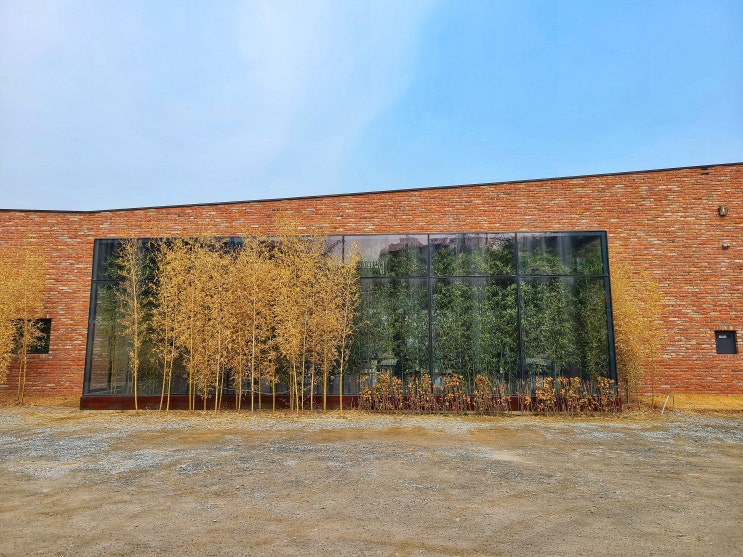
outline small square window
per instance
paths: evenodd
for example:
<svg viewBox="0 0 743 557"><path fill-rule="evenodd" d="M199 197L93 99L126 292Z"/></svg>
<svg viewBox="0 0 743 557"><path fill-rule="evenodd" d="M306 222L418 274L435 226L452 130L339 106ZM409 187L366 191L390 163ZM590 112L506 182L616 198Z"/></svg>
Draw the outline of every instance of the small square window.
<svg viewBox="0 0 743 557"><path fill-rule="evenodd" d="M716 351L719 354L737 354L736 336L736 332L732 330L725 330L723 331L715 331Z"/></svg>
<svg viewBox="0 0 743 557"><path fill-rule="evenodd" d="M47 318L43 318L34 320L39 327L40 337L36 343L29 347L28 354L48 354L51 334L51 319ZM14 348L13 352L17 354L20 350L19 341L22 321L20 320L15 320L18 333L16 335L16 345Z"/></svg>

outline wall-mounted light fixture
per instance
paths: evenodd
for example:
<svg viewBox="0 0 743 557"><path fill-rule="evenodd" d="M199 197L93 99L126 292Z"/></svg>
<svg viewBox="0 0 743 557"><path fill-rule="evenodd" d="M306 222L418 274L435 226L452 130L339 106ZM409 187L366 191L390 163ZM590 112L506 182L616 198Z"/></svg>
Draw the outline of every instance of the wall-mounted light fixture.
<svg viewBox="0 0 743 557"><path fill-rule="evenodd" d="M723 217L727 215L728 213L728 207L725 205L721 205L719 206L718 207L718 212L719 216Z"/></svg>
<svg viewBox="0 0 743 557"><path fill-rule="evenodd" d="M722 249L725 250L729 249L730 248L730 244L726 242L723 242L721 245Z"/></svg>

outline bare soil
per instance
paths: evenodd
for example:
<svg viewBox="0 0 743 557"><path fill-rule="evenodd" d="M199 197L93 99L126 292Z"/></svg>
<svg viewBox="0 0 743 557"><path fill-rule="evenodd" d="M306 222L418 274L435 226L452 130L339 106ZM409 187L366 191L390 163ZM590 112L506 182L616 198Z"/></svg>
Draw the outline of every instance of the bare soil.
<svg viewBox="0 0 743 557"><path fill-rule="evenodd" d="M83 412L66 406L0 406L0 555L433 555L743 555L743 415L739 413L634 413L592 418L424 416L382 416L353 411L323 415L205 413Z"/></svg>

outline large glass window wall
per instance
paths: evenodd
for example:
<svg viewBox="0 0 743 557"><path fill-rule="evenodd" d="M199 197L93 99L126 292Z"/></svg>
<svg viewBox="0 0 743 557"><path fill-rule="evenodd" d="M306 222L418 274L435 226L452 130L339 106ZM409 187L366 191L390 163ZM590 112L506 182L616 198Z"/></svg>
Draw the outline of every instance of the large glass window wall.
<svg viewBox="0 0 743 557"><path fill-rule="evenodd" d="M545 377L616 378L614 358L606 236L604 232L561 232L557 233L490 233L335 236L327 239L329 252L360 255L359 268L361 299L357 327L343 389L344 394L355 394L362 384L374 383L380 373L392 372L406 383L409 378L427 374L436 382L453 373L462 377L466 385L473 386L476 375L484 375L514 394L519 386ZM127 369L128 349L117 327L114 283L106 269L119 244L117 240L96 240L94 252L90 319L84 388L85 394L130 394L132 386ZM140 394L159 394L158 367L146 365L140 368ZM172 394L187 393L185 375L174 373ZM341 390L336 380L331 382L331 392ZM151 366L153 381L147 381Z"/></svg>

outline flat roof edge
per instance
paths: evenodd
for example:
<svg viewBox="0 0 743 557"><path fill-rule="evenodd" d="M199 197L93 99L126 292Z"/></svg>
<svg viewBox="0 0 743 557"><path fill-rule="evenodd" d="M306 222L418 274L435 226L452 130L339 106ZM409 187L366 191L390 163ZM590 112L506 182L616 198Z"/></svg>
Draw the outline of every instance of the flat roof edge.
<svg viewBox="0 0 743 557"><path fill-rule="evenodd" d="M472 187L531 183L536 182L561 181L575 179L605 177L699 169L703 170L714 167L720 167L743 166L743 162L706 164L654 169L613 172L579 175L573 175L543 178L536 178L489 182L433 186L423 186L385 190L375 190L359 192L325 194L291 197L269 198L216 202L196 203L104 209L88 210L21 209L8 209L0 208L0 212L79 214L93 214L117 212L183 208L192 207L203 207L302 200L307 200L323 198L348 197L378 194L387 194Z"/></svg>

